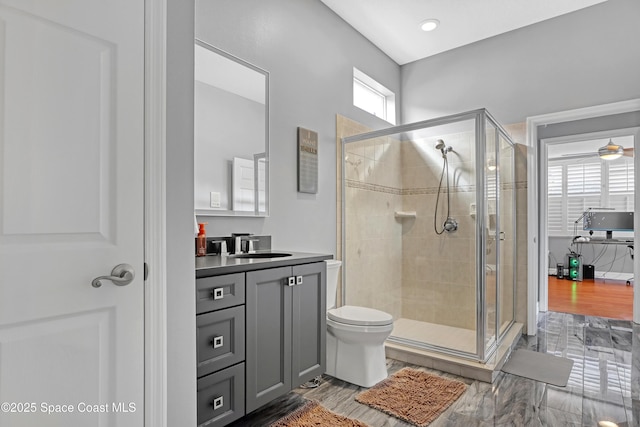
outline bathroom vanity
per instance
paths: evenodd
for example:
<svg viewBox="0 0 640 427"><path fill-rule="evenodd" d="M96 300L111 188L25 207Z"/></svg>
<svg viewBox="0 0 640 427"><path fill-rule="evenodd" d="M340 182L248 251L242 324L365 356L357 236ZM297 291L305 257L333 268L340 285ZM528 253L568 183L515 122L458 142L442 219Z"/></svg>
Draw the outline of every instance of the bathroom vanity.
<svg viewBox="0 0 640 427"><path fill-rule="evenodd" d="M323 260L334 258L330 255L289 252L290 256L273 258L260 254L247 254L242 257L209 256L196 258L197 396L197 421L199 426L225 426L295 388L325 371L326 315L326 265Z"/></svg>

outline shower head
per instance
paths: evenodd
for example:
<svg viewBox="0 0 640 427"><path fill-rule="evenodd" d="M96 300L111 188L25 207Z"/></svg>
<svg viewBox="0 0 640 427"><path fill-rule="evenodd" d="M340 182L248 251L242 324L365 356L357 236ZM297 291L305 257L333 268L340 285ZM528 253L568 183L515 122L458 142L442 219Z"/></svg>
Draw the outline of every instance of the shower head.
<svg viewBox="0 0 640 427"><path fill-rule="evenodd" d="M453 150L452 146L446 147L445 143L442 139L438 139L435 148L436 150L440 150L442 154L443 158L447 159L446 158L447 153L453 151Z"/></svg>

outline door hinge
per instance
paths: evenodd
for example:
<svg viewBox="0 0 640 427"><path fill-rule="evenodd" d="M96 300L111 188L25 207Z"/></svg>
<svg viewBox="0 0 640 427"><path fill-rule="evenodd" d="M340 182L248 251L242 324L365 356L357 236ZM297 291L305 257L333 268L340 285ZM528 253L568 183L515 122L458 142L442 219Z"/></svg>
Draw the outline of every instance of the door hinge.
<svg viewBox="0 0 640 427"><path fill-rule="evenodd" d="M148 277L149 271L149 267L147 263L145 261L144 266L144 281L146 281Z"/></svg>

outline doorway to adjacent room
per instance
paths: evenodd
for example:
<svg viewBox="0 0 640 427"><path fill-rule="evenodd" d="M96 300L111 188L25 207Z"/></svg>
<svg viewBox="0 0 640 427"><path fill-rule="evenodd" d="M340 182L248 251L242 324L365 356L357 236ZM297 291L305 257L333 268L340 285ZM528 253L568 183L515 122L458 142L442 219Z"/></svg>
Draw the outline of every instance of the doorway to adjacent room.
<svg viewBox="0 0 640 427"><path fill-rule="evenodd" d="M633 279L634 161L633 157L634 131L621 130L553 138L541 141L541 176L546 176L541 185L546 195L543 212L546 231L541 237L546 240L548 259L548 310L628 320L633 318ZM618 156L607 156L604 147L620 147Z"/></svg>

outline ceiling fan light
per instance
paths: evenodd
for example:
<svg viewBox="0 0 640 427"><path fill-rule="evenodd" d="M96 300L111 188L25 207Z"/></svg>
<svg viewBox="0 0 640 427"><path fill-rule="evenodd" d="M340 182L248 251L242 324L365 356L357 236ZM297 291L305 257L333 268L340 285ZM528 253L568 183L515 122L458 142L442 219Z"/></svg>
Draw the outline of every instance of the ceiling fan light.
<svg viewBox="0 0 640 427"><path fill-rule="evenodd" d="M622 147L618 145L609 144L605 146L598 149L598 154L601 159L606 160L614 160L619 158L623 155L624 151Z"/></svg>

